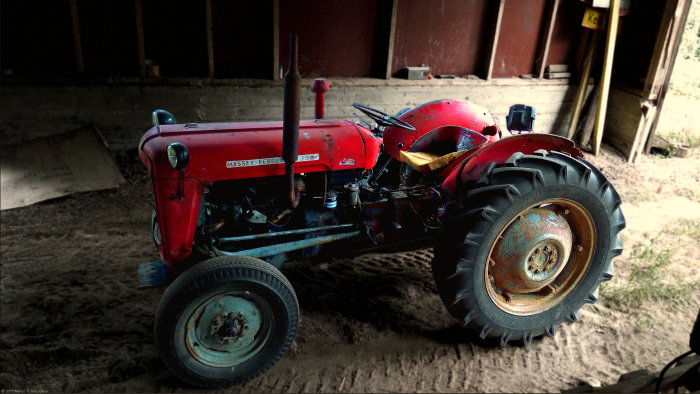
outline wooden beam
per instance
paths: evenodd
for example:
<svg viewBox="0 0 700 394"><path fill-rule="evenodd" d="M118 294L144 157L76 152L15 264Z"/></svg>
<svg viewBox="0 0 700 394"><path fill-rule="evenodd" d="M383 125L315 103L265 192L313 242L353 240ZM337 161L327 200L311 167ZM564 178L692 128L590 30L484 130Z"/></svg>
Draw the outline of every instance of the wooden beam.
<svg viewBox="0 0 700 394"><path fill-rule="evenodd" d="M615 47L617 35L619 18L620 0L611 0L611 4L609 10L608 27L602 75L600 79L600 94L598 102L598 109L593 134L593 154L598 155L602 141L603 134L607 109L611 75Z"/></svg>
<svg viewBox="0 0 700 394"><path fill-rule="evenodd" d="M208 74L209 78L214 78L214 59L213 36L212 6L211 1L213 0L206 0L206 28L207 42L208 64Z"/></svg>
<svg viewBox="0 0 700 394"><path fill-rule="evenodd" d="M591 38L591 40L588 51L588 57L585 64L577 93L574 110L572 116L567 138L572 139L575 133L584 103L585 95L588 88L591 71L595 62L595 57L597 45L597 40L598 34L596 29Z"/></svg>
<svg viewBox="0 0 700 394"><path fill-rule="evenodd" d="M682 4L679 4L674 13L674 25L673 29L676 30L676 34L670 39L669 45L671 48L665 48L665 52L669 53L669 63L666 69L666 73L663 84L658 92L657 105L657 110L652 121L647 139L645 143L644 153L648 154L651 148L652 144L659 121L669 84L672 72L679 49L683 30L687 20L691 4L691 0L681 0Z"/></svg>
<svg viewBox="0 0 700 394"><path fill-rule="evenodd" d="M273 61L272 80L280 80L279 69L279 0L273 0L273 40Z"/></svg>
<svg viewBox="0 0 700 394"><path fill-rule="evenodd" d="M536 66L535 71L539 79L543 78L549 51L557 14L560 2L560 0L550 0L549 4L550 4L548 16L541 37L538 54L536 61Z"/></svg>
<svg viewBox="0 0 700 394"><path fill-rule="evenodd" d="M392 5L388 42L387 58L386 67L385 79L390 79L392 75L393 56L393 52L395 37L396 24L398 4L398 0L393 0Z"/></svg>
<svg viewBox="0 0 700 394"><path fill-rule="evenodd" d="M679 0L669 0L666 4L657 35L653 53L646 76L643 91L643 98L654 100L656 99L660 88L663 83L668 64L668 52L666 49L671 38L675 12L679 4Z"/></svg>
<svg viewBox="0 0 700 394"><path fill-rule="evenodd" d="M144 36L143 23L142 0L134 0L135 9L136 27L137 38L138 54L138 58L139 76L143 79L146 75L145 52Z"/></svg>
<svg viewBox="0 0 700 394"><path fill-rule="evenodd" d="M70 0L70 8L72 24L73 39L74 43L74 48L76 60L76 69L79 74L83 74L84 70L83 55L81 41L77 3L77 0Z"/></svg>
<svg viewBox="0 0 700 394"><path fill-rule="evenodd" d="M486 70L486 79L489 80L492 78L494 64L497 46L499 37L503 14L505 2L507 0L500 0L499 7L495 22L493 26L493 30L490 36L490 40L487 45Z"/></svg>

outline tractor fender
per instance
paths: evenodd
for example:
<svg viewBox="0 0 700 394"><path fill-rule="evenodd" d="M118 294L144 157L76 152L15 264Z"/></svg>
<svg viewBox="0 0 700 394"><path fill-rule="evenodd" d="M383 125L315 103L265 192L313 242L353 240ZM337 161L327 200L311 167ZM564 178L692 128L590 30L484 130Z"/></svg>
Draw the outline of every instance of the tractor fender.
<svg viewBox="0 0 700 394"><path fill-rule="evenodd" d="M564 137L548 134L531 133L507 137L482 147L462 160L445 179L442 184L442 188L450 193L456 193L460 185L466 182L478 180L485 168L491 163L503 163L515 153L531 154L540 149L567 153L576 157L583 157L582 151L577 149L574 142Z"/></svg>

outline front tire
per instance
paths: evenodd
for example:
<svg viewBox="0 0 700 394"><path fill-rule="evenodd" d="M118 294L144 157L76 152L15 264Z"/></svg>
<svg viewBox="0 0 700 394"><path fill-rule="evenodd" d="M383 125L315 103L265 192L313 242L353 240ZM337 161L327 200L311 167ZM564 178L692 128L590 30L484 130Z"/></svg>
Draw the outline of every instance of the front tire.
<svg viewBox="0 0 700 394"><path fill-rule="evenodd" d="M432 266L439 293L449 312L466 327L474 331L483 339L496 339L502 345L516 340L528 345L533 337L545 334L552 337L563 320L576 321L581 305L596 302L600 283L611 279L613 273L612 258L623 252L619 232L626 226L620 207L621 199L612 186L598 170L583 160L558 152L548 152L541 150L532 155L516 153L504 163L488 165L478 182L463 186L458 195L458 204L437 238Z"/></svg>
<svg viewBox="0 0 700 394"><path fill-rule="evenodd" d="M163 361L173 374L185 382L199 387L214 388L243 383L264 373L277 363L290 347L297 331L299 318L298 302L291 285L280 271L263 261L247 256L222 256L200 263L177 278L164 293L155 318L155 343Z"/></svg>

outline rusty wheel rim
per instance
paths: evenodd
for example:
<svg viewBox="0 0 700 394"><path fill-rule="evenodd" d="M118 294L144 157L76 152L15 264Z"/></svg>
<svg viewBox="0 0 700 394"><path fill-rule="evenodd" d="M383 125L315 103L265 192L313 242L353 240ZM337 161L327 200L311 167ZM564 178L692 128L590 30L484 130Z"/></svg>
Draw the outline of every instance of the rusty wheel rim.
<svg viewBox="0 0 700 394"><path fill-rule="evenodd" d="M589 267L595 250L595 227L592 216L583 206L571 200L558 198L543 201L529 207L518 214L503 228L490 249L485 271L485 284L490 298L501 310L514 315L533 315L548 310L563 300L581 281Z"/></svg>

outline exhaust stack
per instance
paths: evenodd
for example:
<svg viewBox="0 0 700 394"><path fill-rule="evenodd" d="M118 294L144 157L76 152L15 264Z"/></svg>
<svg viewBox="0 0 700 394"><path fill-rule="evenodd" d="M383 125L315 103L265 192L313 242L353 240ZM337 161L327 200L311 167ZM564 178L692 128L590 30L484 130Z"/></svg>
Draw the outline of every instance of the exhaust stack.
<svg viewBox="0 0 700 394"><path fill-rule="evenodd" d="M285 77L284 90L283 129L283 135L282 156L285 163L285 173L288 180L289 190L289 200L292 208L296 208L299 203L301 187L295 186L294 173L294 163L298 158L299 133L300 111L300 87L301 77L298 68L297 56L298 54L297 43L298 39L297 35L290 35L289 68Z"/></svg>

